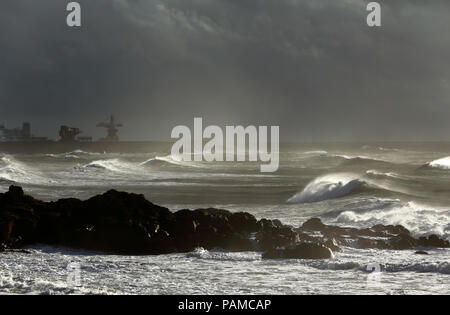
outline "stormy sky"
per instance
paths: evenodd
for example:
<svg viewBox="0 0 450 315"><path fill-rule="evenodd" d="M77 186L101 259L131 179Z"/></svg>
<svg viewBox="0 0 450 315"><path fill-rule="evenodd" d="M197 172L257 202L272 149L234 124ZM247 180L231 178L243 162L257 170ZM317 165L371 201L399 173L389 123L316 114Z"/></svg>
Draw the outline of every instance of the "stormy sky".
<svg viewBox="0 0 450 315"><path fill-rule="evenodd" d="M56 138L59 125L67 124L81 128L88 135L99 137L104 134L94 126L113 112L125 126L120 133L123 139L155 140L169 139L172 127L182 124L191 125L194 117L203 117L206 124L279 125L282 139L287 141L450 140L450 2L446 0L408 0L382 1L382 28L369 28L366 24L366 0L79 0L82 7L82 28L70 28L65 24L67 0L1 0L0 6L0 121L13 128L24 120L32 122L34 134Z"/></svg>

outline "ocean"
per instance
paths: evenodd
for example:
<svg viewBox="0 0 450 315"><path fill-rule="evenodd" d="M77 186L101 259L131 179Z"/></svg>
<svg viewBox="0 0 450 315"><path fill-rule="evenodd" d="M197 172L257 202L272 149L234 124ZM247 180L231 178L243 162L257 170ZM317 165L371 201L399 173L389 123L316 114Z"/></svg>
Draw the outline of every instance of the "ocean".
<svg viewBox="0 0 450 315"><path fill-rule="evenodd" d="M170 143L165 150L149 148L147 153L91 153L78 150L61 154L40 154L28 155L0 154L0 192L6 191L11 184L22 186L27 194L46 201L72 197L85 199L112 189L143 194L152 202L175 210L211 207L250 212L258 218L280 219L284 223L297 227L311 217L320 217L324 223L343 226L370 227L376 224L402 224L416 236L434 234L450 240L450 143L386 143L333 143L287 144L281 145L279 170L274 173L260 173L260 162L184 162L170 156ZM0 293L30 294L328 294L450 294L450 249L427 249L430 255L415 255L414 251L364 250L346 248L329 260L261 260L261 253L249 252L233 253L216 250L208 251L200 248L191 253L154 256L118 256L41 245L28 248L29 253L18 252L0 254ZM74 263L80 267L80 283L72 285L67 282L68 266ZM375 264L382 271L375 276L367 271Z"/></svg>

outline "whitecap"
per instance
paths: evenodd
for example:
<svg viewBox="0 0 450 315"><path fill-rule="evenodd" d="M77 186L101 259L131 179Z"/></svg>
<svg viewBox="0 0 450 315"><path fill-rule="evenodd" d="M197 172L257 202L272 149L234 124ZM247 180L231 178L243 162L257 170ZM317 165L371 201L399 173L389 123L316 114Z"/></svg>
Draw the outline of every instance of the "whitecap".
<svg viewBox="0 0 450 315"><path fill-rule="evenodd" d="M132 173L139 172L139 165L137 165L123 161L119 159L110 159L106 160L100 160L94 161L84 166L83 168L92 169L99 169L117 173Z"/></svg>
<svg viewBox="0 0 450 315"><path fill-rule="evenodd" d="M431 168L445 170L449 170L450 168L450 157L446 157L444 158L438 159L428 163L427 166Z"/></svg>
<svg viewBox="0 0 450 315"><path fill-rule="evenodd" d="M0 159L3 165L0 169L0 181L5 183L14 184L45 184L54 183L54 181L41 175L38 171L23 163L18 161L11 156L4 156Z"/></svg>
<svg viewBox="0 0 450 315"><path fill-rule="evenodd" d="M339 224L361 227L373 226L377 224L392 225L402 225L412 232L416 236L435 234L450 240L450 209L444 208L434 208L429 206L421 205L415 202L398 202L392 204L387 207L383 207L364 212L355 210L343 211L333 221Z"/></svg>
<svg viewBox="0 0 450 315"><path fill-rule="evenodd" d="M341 173L339 174L332 174L319 177L311 182L299 193L295 195L288 200L289 203L309 203L338 198L349 194L362 185L365 181L360 180L356 174Z"/></svg>

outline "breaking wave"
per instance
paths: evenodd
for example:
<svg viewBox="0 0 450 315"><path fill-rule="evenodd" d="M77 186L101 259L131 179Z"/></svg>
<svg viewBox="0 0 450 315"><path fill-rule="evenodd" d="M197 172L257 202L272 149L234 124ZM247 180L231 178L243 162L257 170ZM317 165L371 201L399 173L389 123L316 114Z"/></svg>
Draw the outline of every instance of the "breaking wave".
<svg viewBox="0 0 450 315"><path fill-rule="evenodd" d="M184 165L183 161L174 158L170 155L168 155L168 156L152 158L140 164L143 166L162 166L167 165L184 166Z"/></svg>
<svg viewBox="0 0 450 315"><path fill-rule="evenodd" d="M13 184L48 184L53 182L53 181L42 176L36 171L24 164L20 162L9 156L3 156L0 160L1 161L0 170L0 183Z"/></svg>
<svg viewBox="0 0 450 315"><path fill-rule="evenodd" d="M345 196L349 194L362 186L365 182L357 177L357 175L343 173L341 174L334 174L322 176L314 180L307 185L302 192L295 195L288 200L289 203L309 203L333 199Z"/></svg>
<svg viewBox="0 0 450 315"><path fill-rule="evenodd" d="M160 157L158 156L154 158L152 158L140 164L141 166L156 167L176 166L177 167L191 167L200 168L205 167L205 166L199 163L184 161L180 158L175 157L171 155L167 155L169 156Z"/></svg>
<svg viewBox="0 0 450 315"><path fill-rule="evenodd" d="M334 223L351 226L362 227L372 226L377 224L392 225L402 225L412 232L416 236L435 234L450 240L450 210L445 208L436 208L419 204L415 202L404 202L396 201L389 203L385 203L384 206L377 206L371 209L368 205L360 205L341 212L329 223ZM366 206L367 210L362 211Z"/></svg>
<svg viewBox="0 0 450 315"><path fill-rule="evenodd" d="M110 159L106 160L100 160L94 161L88 164L83 167L85 169L97 169L104 170L117 173L127 173L134 172L138 171L138 167L134 164L123 161L119 159Z"/></svg>
<svg viewBox="0 0 450 315"><path fill-rule="evenodd" d="M327 155L328 153L327 151L321 150L314 150L316 151L311 151L303 152L303 154L308 155Z"/></svg>
<svg viewBox="0 0 450 315"><path fill-rule="evenodd" d="M44 156L47 158L55 159L60 160L89 160L87 159L98 157L104 154L105 153L88 152L81 150L75 150L73 151L64 153L56 154L45 154Z"/></svg>
<svg viewBox="0 0 450 315"><path fill-rule="evenodd" d="M378 147L378 150L383 151L389 151L398 152L402 150L395 148L394 148Z"/></svg>
<svg viewBox="0 0 450 315"><path fill-rule="evenodd" d="M446 170L450 170L450 157L446 157L436 160L435 160L426 164L425 166L430 168L437 169Z"/></svg>
<svg viewBox="0 0 450 315"><path fill-rule="evenodd" d="M381 172L374 170L369 170L365 173L369 176L386 178L401 179L402 179L402 177L396 173L392 172Z"/></svg>
<svg viewBox="0 0 450 315"><path fill-rule="evenodd" d="M186 162L172 158L170 155L165 157L158 157L152 158L146 161L141 163L137 162L131 162L125 161L119 158L106 159L93 161L88 164L81 167L75 167L81 171L94 170L102 170L111 172L116 173L121 173L140 174L146 171L146 167L150 168L154 167L158 168L162 168L171 166L180 167L195 167L197 168L202 166L193 162Z"/></svg>
<svg viewBox="0 0 450 315"><path fill-rule="evenodd" d="M91 153L83 151L84 150L76 150L72 151L65 154L72 155L90 155Z"/></svg>
<svg viewBox="0 0 450 315"><path fill-rule="evenodd" d="M346 166L365 166L369 165L386 166L391 166L393 163L384 160L363 156L354 156L340 155L336 155L336 157L344 159L341 165Z"/></svg>

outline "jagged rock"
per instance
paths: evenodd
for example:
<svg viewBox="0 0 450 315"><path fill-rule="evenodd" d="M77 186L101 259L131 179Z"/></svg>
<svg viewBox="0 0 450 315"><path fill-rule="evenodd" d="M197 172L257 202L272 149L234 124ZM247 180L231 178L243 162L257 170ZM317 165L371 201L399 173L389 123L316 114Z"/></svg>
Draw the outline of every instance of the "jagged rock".
<svg viewBox="0 0 450 315"><path fill-rule="evenodd" d="M233 213L225 210L211 209L200 209L194 211L182 210L175 213L175 220L168 223L168 232L172 236L177 247L183 251L191 251L198 247L209 249L217 247L233 251L253 250L254 246L250 238L250 233L256 232L258 227L256 218L248 213Z"/></svg>
<svg viewBox="0 0 450 315"><path fill-rule="evenodd" d="M450 243L448 241L441 239L436 235L433 234L433 235L428 236L428 238L424 237L420 237L419 240L419 245L425 247L433 247L444 248L448 248L450 247Z"/></svg>
<svg viewBox="0 0 450 315"><path fill-rule="evenodd" d="M41 216L39 231L42 238L48 243L80 248L125 254L147 254L160 253L162 247L156 243L159 222L168 220L174 215L167 209L153 204L145 199L143 195L130 194L111 190L104 194L96 196L86 201L81 201L74 199L66 199L51 203L39 212Z"/></svg>
<svg viewBox="0 0 450 315"><path fill-rule="evenodd" d="M277 227L282 227L283 225L281 221L277 219L272 219L274 220L271 220L273 225Z"/></svg>
<svg viewBox="0 0 450 315"><path fill-rule="evenodd" d="M297 229L283 224L278 220L257 219L252 215L244 212L236 213L219 209L182 210L174 213L168 209L154 204L139 195L112 190L84 201L76 199L64 199L53 202L42 202L24 194L21 187L11 186L8 192L0 194L0 251L21 248L27 245L39 243L122 254L161 254L191 251L200 246L207 249L220 248L231 251L263 251L266 258L271 257L299 258L306 257L328 257L331 251L339 252L344 247L394 249L411 249L419 246L426 247L450 247L448 242L435 235L416 239L402 226L389 226L377 225L368 229L360 229L327 225L317 218L310 219Z"/></svg>
<svg viewBox="0 0 450 315"><path fill-rule="evenodd" d="M395 235L401 234L410 235L410 231L401 225L395 225L397 226L389 225L387 226L379 224L372 227L371 230L372 230L378 233L384 233L388 234Z"/></svg>
<svg viewBox="0 0 450 315"><path fill-rule="evenodd" d="M304 243L296 244L296 245L284 248L280 248L272 249L264 253L262 256L263 259L281 259L279 258L288 259L329 259L333 257L332 251L327 247L322 244L318 243Z"/></svg>
<svg viewBox="0 0 450 315"><path fill-rule="evenodd" d="M276 222L270 221L272 220L263 219L258 222L259 226L259 231L256 235L256 239L258 242L260 251L266 251L274 248L286 246L296 243L300 240L299 234L294 231L292 227L281 225L281 226Z"/></svg>
<svg viewBox="0 0 450 315"><path fill-rule="evenodd" d="M31 197L25 196L21 187L11 186L8 192L0 195L0 242L3 243L6 248L18 247L33 243L37 241L36 229L39 219L39 218L35 213L35 209L43 204Z"/></svg>
<svg viewBox="0 0 450 315"><path fill-rule="evenodd" d="M239 213L234 213L229 217L229 221L231 225L232 226L236 229L245 233L252 233L258 231L258 223L255 217L252 215L248 213L242 212L237 212ZM276 223L281 225L281 223L278 219L273 221L277 221Z"/></svg>
<svg viewBox="0 0 450 315"><path fill-rule="evenodd" d="M336 226L326 225L318 218L311 218L302 225L297 231L300 232L311 232L309 231L321 232L322 235L327 238L333 238L337 239L352 236L356 236L360 231L354 228L345 228Z"/></svg>
<svg viewBox="0 0 450 315"><path fill-rule="evenodd" d="M412 249L418 246L418 241L409 235L405 234L399 234L399 235L392 237L389 242L392 249L397 250L401 250Z"/></svg>
<svg viewBox="0 0 450 315"><path fill-rule="evenodd" d="M300 231L312 231L321 232L325 236L331 238L341 239L347 237L347 238L370 237L382 237L386 238L401 234L410 235L410 231L404 227L400 225L395 226L391 225L376 225L371 228L359 229L347 227L343 227L328 225L324 224L319 218L311 218L302 225L298 230Z"/></svg>
<svg viewBox="0 0 450 315"><path fill-rule="evenodd" d="M391 247L385 241L377 239L369 238L359 238L356 240L355 247L356 247L360 249L388 249Z"/></svg>
<svg viewBox="0 0 450 315"><path fill-rule="evenodd" d="M324 242L324 246L325 246L333 251L331 252L342 252L342 249L338 246L338 242L334 238L330 238L332 239L329 239Z"/></svg>
<svg viewBox="0 0 450 315"><path fill-rule="evenodd" d="M347 246L365 249L373 248L378 249L390 249L399 250L412 249L419 246L428 247L435 247L450 248L450 243L442 239L435 235L430 235L428 238L424 237L417 239L411 236L410 231L403 226L399 225L376 225L371 228L361 229L333 226L324 224L319 218L313 218L308 220L297 230L300 234L304 232L320 232L324 239L334 239L335 245L342 246ZM329 243L330 248L334 245ZM323 238L318 240L323 242Z"/></svg>
<svg viewBox="0 0 450 315"><path fill-rule="evenodd" d="M305 230L320 231L321 231L326 227L319 218L311 218L302 225L301 228Z"/></svg>

